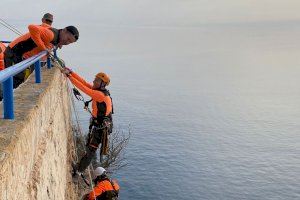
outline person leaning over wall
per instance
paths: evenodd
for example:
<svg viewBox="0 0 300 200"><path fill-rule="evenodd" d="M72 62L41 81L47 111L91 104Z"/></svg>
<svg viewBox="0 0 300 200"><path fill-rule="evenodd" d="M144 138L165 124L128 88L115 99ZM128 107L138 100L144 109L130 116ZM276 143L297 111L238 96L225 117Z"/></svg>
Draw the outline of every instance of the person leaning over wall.
<svg viewBox="0 0 300 200"><path fill-rule="evenodd" d="M41 25L29 25L28 28L29 32L17 38L10 43L6 49L4 53L4 60L6 68L11 66L22 61L23 60L35 55L45 50L50 52L52 45L56 46L60 48L64 45L68 45L77 41L79 37L79 32L76 27L72 26L68 26L63 29L58 29L40 26ZM14 77L14 88L18 87L24 81L25 77L25 70ZM34 69L32 67L31 71Z"/></svg>

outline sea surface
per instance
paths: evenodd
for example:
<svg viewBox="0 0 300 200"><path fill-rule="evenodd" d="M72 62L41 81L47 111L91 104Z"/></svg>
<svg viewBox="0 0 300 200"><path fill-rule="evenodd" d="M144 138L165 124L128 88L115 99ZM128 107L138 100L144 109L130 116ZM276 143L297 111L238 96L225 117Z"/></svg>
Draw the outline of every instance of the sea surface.
<svg viewBox="0 0 300 200"><path fill-rule="evenodd" d="M300 200L300 56L300 21L282 21L243 23L209 23L196 26L186 26L182 25L166 26L109 25L83 19L79 24L78 19L75 24L80 29L80 37L77 43L64 47L58 53L72 69L82 75L88 81L92 81L96 73L103 71L110 75L111 79L110 89L114 103L114 119L115 129L127 133L130 126L131 138L125 153L127 165L112 175L119 180L121 188L120 199L127 200ZM24 33L29 23L40 23L20 14L20 16L10 15L2 17ZM77 102L76 107L79 112L81 126L87 133L89 114L83 108L82 102ZM71 22L70 15L59 9L60 16L65 13L69 20L56 16L54 27L63 27ZM3 40L11 40L17 36L1 27L0 32ZM40 12L31 14L36 19ZM26 12L19 7L20 12Z"/></svg>
<svg viewBox="0 0 300 200"><path fill-rule="evenodd" d="M266 23L236 23L205 25L194 27L160 27L104 26L87 23L81 27L80 49L66 47L61 54L69 66L91 82L97 72L103 71L111 76L110 90L113 98L115 109L114 120L116 129L127 132L129 124L132 135L125 154L128 165L115 173L114 177L119 180L121 187L121 200L202 200L238 200L242 199L285 200L300 199L300 58L300 21L287 21ZM88 124L88 113L80 111L80 121L82 126L87 132ZM77 105L78 110L82 110L82 105L79 101Z"/></svg>

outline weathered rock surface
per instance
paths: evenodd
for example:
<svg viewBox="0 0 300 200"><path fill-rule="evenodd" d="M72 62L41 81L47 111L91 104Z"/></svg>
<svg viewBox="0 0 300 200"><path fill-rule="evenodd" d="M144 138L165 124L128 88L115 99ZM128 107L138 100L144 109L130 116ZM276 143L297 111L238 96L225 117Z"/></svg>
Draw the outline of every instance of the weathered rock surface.
<svg viewBox="0 0 300 200"><path fill-rule="evenodd" d="M0 119L0 200L27 199L50 200L55 199L59 200L68 199L76 199L70 176L70 161L73 150L71 132L71 120L70 101L68 91L67 81L56 68L42 70L42 84L34 84L34 75L33 73L27 81L14 91L15 99L15 121ZM1 119L3 114L1 103L0 107Z"/></svg>

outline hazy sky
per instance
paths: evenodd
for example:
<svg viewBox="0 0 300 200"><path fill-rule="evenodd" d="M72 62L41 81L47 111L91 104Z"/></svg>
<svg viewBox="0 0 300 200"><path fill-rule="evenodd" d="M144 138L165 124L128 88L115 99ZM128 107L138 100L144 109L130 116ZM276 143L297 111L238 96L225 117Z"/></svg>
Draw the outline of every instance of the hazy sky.
<svg viewBox="0 0 300 200"><path fill-rule="evenodd" d="M1 9L0 17L12 21L21 19L27 21L39 21L42 13L49 11L54 14L57 20L61 19L75 22L76 23L88 22L102 24L100 25L145 26L197 26L201 24L212 23L223 23L242 22L265 21L300 20L300 0L83 0L67 0L37 1L29 0L25 1L21 0L2 0L0 4L5 5L5 9Z"/></svg>

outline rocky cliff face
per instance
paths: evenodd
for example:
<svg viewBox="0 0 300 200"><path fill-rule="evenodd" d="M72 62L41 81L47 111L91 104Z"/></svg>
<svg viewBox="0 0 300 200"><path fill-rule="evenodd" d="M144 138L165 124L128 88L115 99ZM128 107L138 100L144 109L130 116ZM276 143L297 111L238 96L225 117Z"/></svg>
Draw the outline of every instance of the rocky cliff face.
<svg viewBox="0 0 300 200"><path fill-rule="evenodd" d="M71 155L73 150L71 132L71 116L69 95L67 91L67 81L56 68L42 70L42 84L34 84L34 74L23 84L19 88L14 91L15 99L15 121L0 119L0 199L6 199L10 200L15 199L37 199L42 200L57 199L61 200L66 199L76 199L75 194L70 175L70 163ZM2 115L2 103L0 110Z"/></svg>

